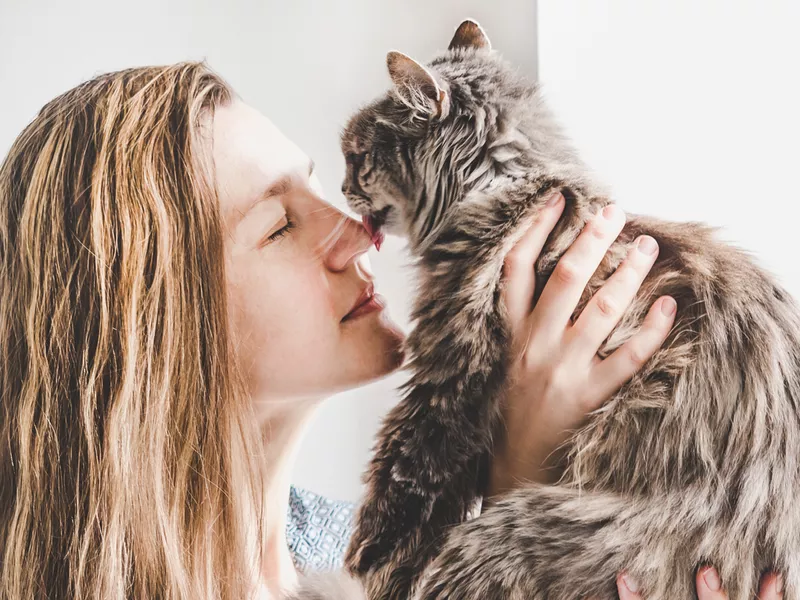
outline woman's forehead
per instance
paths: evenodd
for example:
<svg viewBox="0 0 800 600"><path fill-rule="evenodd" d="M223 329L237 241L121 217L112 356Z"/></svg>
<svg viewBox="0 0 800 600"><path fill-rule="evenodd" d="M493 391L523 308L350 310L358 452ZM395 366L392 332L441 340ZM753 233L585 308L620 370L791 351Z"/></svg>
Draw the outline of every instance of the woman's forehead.
<svg viewBox="0 0 800 600"><path fill-rule="evenodd" d="M282 177L295 171L305 173L308 169L309 158L267 118L255 109L240 101L235 101L227 105L218 107L215 111L213 126L213 154L218 192L225 212L244 213L248 206Z"/></svg>

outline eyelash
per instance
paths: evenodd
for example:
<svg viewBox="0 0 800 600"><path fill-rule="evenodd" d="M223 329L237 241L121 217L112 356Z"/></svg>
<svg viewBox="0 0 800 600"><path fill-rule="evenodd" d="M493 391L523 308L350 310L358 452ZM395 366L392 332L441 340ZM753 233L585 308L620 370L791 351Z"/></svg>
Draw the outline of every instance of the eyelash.
<svg viewBox="0 0 800 600"><path fill-rule="evenodd" d="M294 223L289 219L287 217L287 224L267 237L264 244L274 242L288 234L294 227Z"/></svg>

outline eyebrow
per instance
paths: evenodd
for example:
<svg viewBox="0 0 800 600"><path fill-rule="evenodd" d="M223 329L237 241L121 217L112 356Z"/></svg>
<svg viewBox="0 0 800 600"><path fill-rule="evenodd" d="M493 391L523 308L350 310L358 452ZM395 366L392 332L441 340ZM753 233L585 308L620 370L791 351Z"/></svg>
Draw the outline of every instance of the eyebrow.
<svg viewBox="0 0 800 600"><path fill-rule="evenodd" d="M243 219L254 207L263 201L273 197L284 195L292 188L293 182L293 174L288 173L283 175L268 187L265 192L261 195L244 210L240 213L239 220ZM315 169L315 164L313 160L309 158L308 167L308 177L312 175Z"/></svg>
<svg viewBox="0 0 800 600"><path fill-rule="evenodd" d="M281 177L269 187L261 198L262 199L267 199L271 197L282 195L286 193L291 189L292 183L292 174L286 174ZM308 176L310 177L313 173L315 168L315 164L313 160L309 158L308 169Z"/></svg>

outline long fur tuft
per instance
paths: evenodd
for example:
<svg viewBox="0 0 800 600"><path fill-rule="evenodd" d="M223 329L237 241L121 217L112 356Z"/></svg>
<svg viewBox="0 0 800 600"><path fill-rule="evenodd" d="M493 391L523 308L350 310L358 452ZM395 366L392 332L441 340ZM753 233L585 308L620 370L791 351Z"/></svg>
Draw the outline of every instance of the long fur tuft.
<svg viewBox="0 0 800 600"><path fill-rule="evenodd" d="M713 230L701 224L673 223L632 215L590 282L574 316L612 274L638 236L648 234L659 243L660 255L635 299L599 352L603 357L634 336L653 300L668 293L678 301L675 325L662 349L568 441L562 482L556 488L531 487L517 491L473 521L464 521L481 492L489 455L502 429L499 408L503 394L509 333L500 297L504 257L555 189L563 192L568 204L536 265L539 290L588 220L612 200L585 167L547 109L536 86L524 80L493 51L482 33L465 37L425 67L449 96L446 115L405 104L397 87L353 116L341 139L348 166L344 190L353 209L381 220L389 231L408 236L420 284L413 312L415 327L408 340L411 376L401 401L385 419L366 478L368 492L348 554L348 569L362 577L373 600L497 598L553 599L616 598L614 579L623 568L642 583L644 597L658 600L695 598L694 572L704 564L716 565L731 600L752 600L761 573L772 568L783 573L786 599L800 595L800 513L794 503L800 495L800 320L796 303L749 255L715 239ZM462 40L479 38L474 48Z"/></svg>

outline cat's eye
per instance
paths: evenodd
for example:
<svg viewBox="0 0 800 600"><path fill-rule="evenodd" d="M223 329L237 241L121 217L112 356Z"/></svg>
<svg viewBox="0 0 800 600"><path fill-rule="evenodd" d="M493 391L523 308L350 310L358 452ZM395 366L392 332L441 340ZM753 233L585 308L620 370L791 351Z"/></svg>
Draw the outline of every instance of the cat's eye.
<svg viewBox="0 0 800 600"><path fill-rule="evenodd" d="M368 152L364 151L359 153L350 153L350 160L354 163L359 165L363 164L363 163L367 156Z"/></svg>

